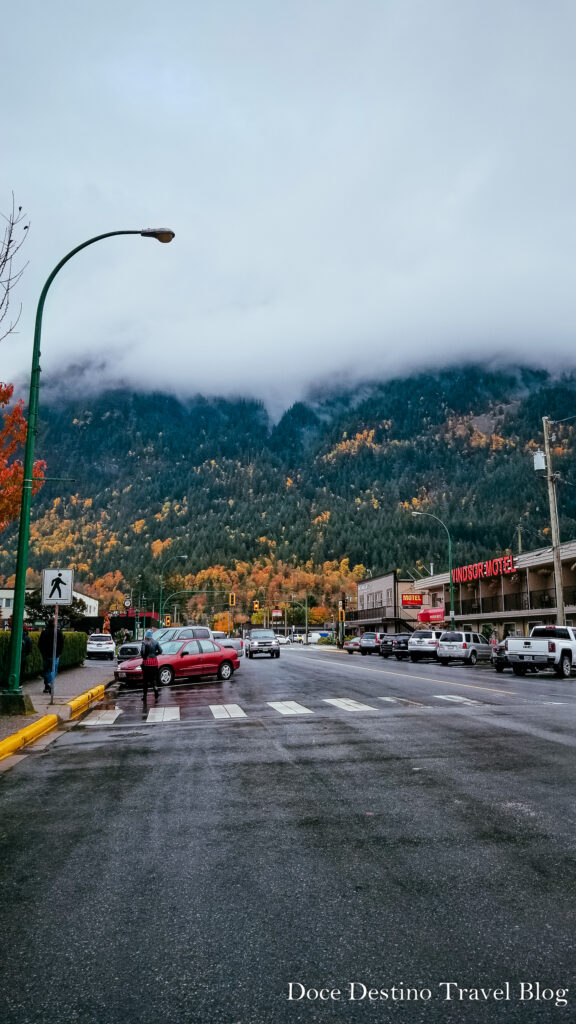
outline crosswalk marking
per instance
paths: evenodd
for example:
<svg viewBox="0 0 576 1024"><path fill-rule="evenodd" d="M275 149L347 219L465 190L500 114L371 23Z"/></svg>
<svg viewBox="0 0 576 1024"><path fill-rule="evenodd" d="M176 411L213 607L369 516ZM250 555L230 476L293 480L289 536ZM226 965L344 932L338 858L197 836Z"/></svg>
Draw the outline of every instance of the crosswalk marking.
<svg viewBox="0 0 576 1024"><path fill-rule="evenodd" d="M209 705L210 709L215 719L227 719L247 717L246 714L238 704L227 704L223 705Z"/></svg>
<svg viewBox="0 0 576 1024"><path fill-rule="evenodd" d="M155 707L150 709L147 719L147 724L155 724L180 720L180 710L179 706L170 706L168 707Z"/></svg>
<svg viewBox="0 0 576 1024"><path fill-rule="evenodd" d="M457 702L458 703L468 705L477 705L482 703L459 695L434 695L435 699Z"/></svg>
<svg viewBox="0 0 576 1024"><path fill-rule="evenodd" d="M324 699L324 702L331 704L344 710L352 711L369 710L378 710L378 709L351 699L345 698L341 698L339 699Z"/></svg>
<svg viewBox="0 0 576 1024"><path fill-rule="evenodd" d="M115 709L97 710L92 711L84 720L83 724L92 726L99 725L113 724L119 716L123 713L122 709L114 708Z"/></svg>
<svg viewBox="0 0 576 1024"><path fill-rule="evenodd" d="M279 702L267 702L270 707L284 715L307 714L313 714L315 713L311 710L294 701L281 701Z"/></svg>

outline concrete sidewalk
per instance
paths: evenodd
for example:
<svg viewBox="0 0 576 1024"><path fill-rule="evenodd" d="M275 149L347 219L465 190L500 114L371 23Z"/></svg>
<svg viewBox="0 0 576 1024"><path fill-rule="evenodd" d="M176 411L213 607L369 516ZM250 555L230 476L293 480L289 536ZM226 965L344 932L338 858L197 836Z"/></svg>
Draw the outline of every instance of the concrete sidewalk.
<svg viewBox="0 0 576 1024"><path fill-rule="evenodd" d="M101 685L106 685L113 681L115 664L107 663L97 663L63 671L57 675L54 688L54 703L50 704L51 696L43 693L44 684L41 677L23 682L22 687L24 693L30 698L35 709L34 714L12 716L0 715L0 741L37 722L46 715L56 715L64 721L70 717L69 701Z"/></svg>

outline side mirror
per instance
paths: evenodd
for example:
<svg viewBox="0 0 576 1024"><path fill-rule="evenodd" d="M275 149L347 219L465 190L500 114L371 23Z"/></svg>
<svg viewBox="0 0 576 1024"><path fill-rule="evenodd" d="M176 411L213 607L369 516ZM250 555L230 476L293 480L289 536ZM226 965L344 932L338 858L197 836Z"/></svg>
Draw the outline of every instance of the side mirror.
<svg viewBox="0 0 576 1024"><path fill-rule="evenodd" d="M183 657L189 654L190 652L185 649L180 652L180 657Z"/></svg>

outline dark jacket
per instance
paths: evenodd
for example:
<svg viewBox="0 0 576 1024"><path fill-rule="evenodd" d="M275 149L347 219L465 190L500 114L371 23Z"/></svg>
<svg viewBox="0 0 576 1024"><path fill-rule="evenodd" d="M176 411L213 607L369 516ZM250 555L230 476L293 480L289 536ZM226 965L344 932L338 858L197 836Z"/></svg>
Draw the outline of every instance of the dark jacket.
<svg viewBox="0 0 576 1024"><path fill-rule="evenodd" d="M42 629L38 642L38 646L43 658L48 658L52 657L54 644L54 627L50 625ZM56 657L60 657L63 647L64 641L62 631L58 628L56 635Z"/></svg>
<svg viewBox="0 0 576 1024"><path fill-rule="evenodd" d="M141 648L141 656L143 660L152 659L156 658L158 654L162 654L162 649L158 642L152 638L148 638L143 641Z"/></svg>

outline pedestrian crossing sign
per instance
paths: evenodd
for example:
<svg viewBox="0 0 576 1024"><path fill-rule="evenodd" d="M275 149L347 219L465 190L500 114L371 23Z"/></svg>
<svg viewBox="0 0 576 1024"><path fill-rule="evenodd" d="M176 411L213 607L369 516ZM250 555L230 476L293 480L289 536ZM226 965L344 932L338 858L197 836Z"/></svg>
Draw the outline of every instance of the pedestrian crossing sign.
<svg viewBox="0 0 576 1024"><path fill-rule="evenodd" d="M69 569L44 569L42 581L42 605L71 605L73 598L73 570Z"/></svg>

